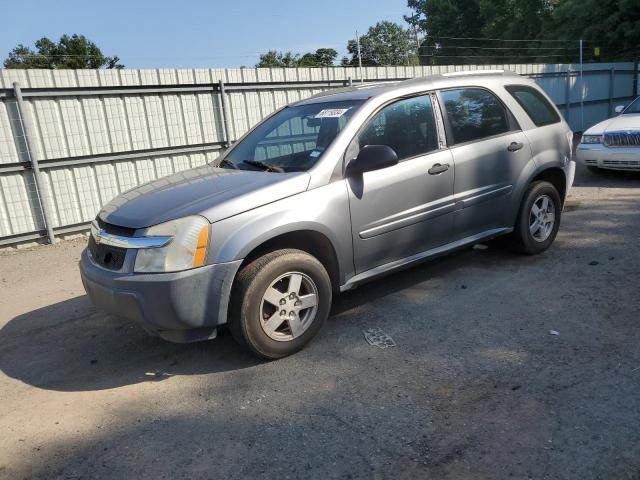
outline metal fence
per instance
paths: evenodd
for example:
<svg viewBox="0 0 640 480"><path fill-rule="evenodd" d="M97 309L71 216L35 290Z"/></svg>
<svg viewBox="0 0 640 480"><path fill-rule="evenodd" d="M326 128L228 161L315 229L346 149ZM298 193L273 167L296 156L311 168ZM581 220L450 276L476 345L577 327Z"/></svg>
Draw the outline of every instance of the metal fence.
<svg viewBox="0 0 640 480"><path fill-rule="evenodd" d="M390 81L446 72L479 69L508 69L535 79L557 104L574 130L578 131L612 115L615 106L629 101L637 92L637 63L584 64L582 82L578 65L504 65L420 67L339 67L290 69L86 70L0 70L0 246L84 230L101 206L119 193L164 175L202 165L216 158L223 147L240 136L262 118L281 106L327 89L344 86L352 82Z"/></svg>

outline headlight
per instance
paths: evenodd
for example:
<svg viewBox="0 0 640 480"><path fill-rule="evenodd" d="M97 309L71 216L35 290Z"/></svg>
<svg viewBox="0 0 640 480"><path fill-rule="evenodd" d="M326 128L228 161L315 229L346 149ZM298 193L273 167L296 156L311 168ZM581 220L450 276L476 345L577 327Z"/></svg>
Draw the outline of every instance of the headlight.
<svg viewBox="0 0 640 480"><path fill-rule="evenodd" d="M601 144L603 139L602 135L583 135L581 139L581 143L586 144Z"/></svg>
<svg viewBox="0 0 640 480"><path fill-rule="evenodd" d="M172 272L190 269L204 265L208 246L210 223L201 216L191 216L157 225L147 229L145 237L160 236L169 236L173 238L165 247L140 249L136 253L134 272Z"/></svg>

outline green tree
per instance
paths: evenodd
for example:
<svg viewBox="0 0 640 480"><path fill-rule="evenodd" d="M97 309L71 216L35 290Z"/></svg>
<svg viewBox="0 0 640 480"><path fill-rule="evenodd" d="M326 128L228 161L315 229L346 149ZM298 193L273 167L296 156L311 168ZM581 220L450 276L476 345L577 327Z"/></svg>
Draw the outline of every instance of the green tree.
<svg viewBox="0 0 640 480"><path fill-rule="evenodd" d="M315 67L332 66L338 54L333 48L321 48L312 53L307 53L303 55L295 54L288 52L284 53L276 50L270 50L266 53L260 55L259 60L255 67Z"/></svg>
<svg viewBox="0 0 640 480"><path fill-rule="evenodd" d="M550 22L553 4L550 0L480 0L480 13L483 24L481 32L482 37L504 39L508 41L503 42L490 40L480 41L476 50L481 54L483 59L491 63L529 63L538 61L552 63L569 61L576 62L576 42L557 42L557 37L549 37L542 34L545 27ZM528 40L527 42L513 41L508 40Z"/></svg>
<svg viewBox="0 0 640 480"><path fill-rule="evenodd" d="M474 55L473 49L464 49L457 45L452 45L453 48L445 48L451 42L450 38L457 37L481 37L482 22L480 16L480 0L408 0L408 7L413 10L413 14L405 17L406 21L427 35L420 45L420 59L422 64L443 63L464 63L458 61L469 55Z"/></svg>
<svg viewBox="0 0 640 480"><path fill-rule="evenodd" d="M336 59L338 54L336 50L332 48L321 48L317 49L315 53L307 53L302 56L298 62L298 66L303 67L322 67L329 66L333 65Z"/></svg>
<svg viewBox="0 0 640 480"><path fill-rule="evenodd" d="M111 57L105 56L95 44L82 35L75 34L70 36L64 34L57 44L46 37L35 42L35 51L21 43L10 52L4 63L4 67L8 69L31 69L35 68L48 69L72 69L125 68L119 62L119 58L115 56Z"/></svg>
<svg viewBox="0 0 640 480"><path fill-rule="evenodd" d="M553 5L549 0L480 0L479 5L482 24L481 33L483 37L510 39L538 39L545 24L549 21Z"/></svg>
<svg viewBox="0 0 640 480"><path fill-rule="evenodd" d="M260 55L259 60L255 67L263 67L267 68L272 67L297 67L300 58L299 55L288 52L285 53L274 50L270 50L266 53Z"/></svg>
<svg viewBox="0 0 640 480"><path fill-rule="evenodd" d="M417 64L416 45L411 33L400 25L389 21L382 21L369 28L366 34L360 37L360 47L363 66L404 65L410 65ZM342 58L342 65L358 66L357 40L349 40L347 50L351 57Z"/></svg>
<svg viewBox="0 0 640 480"><path fill-rule="evenodd" d="M405 20L429 35L441 37L477 37L481 36L482 22L480 16L480 0L408 0L408 6L414 13L409 16L405 16Z"/></svg>
<svg viewBox="0 0 640 480"><path fill-rule="evenodd" d="M593 60L594 48L599 47L601 52L600 61L627 61L637 59L640 54L640 2L636 0L609 0L605 1L587 0L563 0L552 10L549 21L545 25L542 34L546 37L566 40L572 44L575 50L576 39L584 39L585 45L586 61Z"/></svg>
<svg viewBox="0 0 640 480"><path fill-rule="evenodd" d="M585 61L593 60L593 47L600 47L603 60L630 60L640 52L640 3L635 0L408 0L408 6L414 13L404 18L413 26L421 31L424 36L420 48L421 63L487 63L576 62L578 58L577 39L585 39Z"/></svg>

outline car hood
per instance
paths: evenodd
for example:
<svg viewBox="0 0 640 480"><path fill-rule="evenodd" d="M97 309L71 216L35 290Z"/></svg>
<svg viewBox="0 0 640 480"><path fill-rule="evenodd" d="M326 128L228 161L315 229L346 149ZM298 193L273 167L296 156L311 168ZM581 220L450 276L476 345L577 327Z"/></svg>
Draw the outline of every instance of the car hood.
<svg viewBox="0 0 640 480"><path fill-rule="evenodd" d="M98 214L100 219L110 224L137 229L147 227L189 215L202 215L211 222L218 221L262 205L270 203L306 190L310 176L306 172L280 173L224 169L208 165L167 176L137 187L122 194L112 200L102 208Z"/></svg>
<svg viewBox="0 0 640 480"><path fill-rule="evenodd" d="M603 121L591 127L585 131L585 134L590 135L601 135L607 132L615 131L634 130L640 130L640 114L626 114L624 115L620 115Z"/></svg>

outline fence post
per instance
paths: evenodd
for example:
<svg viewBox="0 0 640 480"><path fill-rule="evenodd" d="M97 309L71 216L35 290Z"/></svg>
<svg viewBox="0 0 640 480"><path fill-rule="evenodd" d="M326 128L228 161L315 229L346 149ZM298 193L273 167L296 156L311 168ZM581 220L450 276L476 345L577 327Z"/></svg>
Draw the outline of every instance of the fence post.
<svg viewBox="0 0 640 480"><path fill-rule="evenodd" d="M37 158L35 156L35 150L32 137L27 130L26 114L27 110L23 99L21 90L18 82L13 82L14 93L17 103L19 117L19 121L22 132L25 139L27 157L33 171L36 187L36 193L41 209L49 243L54 245L55 239L51 221L48 199L44 198L43 191L44 193L43 183Z"/></svg>
<svg viewBox="0 0 640 480"><path fill-rule="evenodd" d="M634 64L633 79L633 96L634 98L638 96L639 85L638 84L638 74L639 76L638 68L639 64L638 60L635 60Z"/></svg>
<svg viewBox="0 0 640 480"><path fill-rule="evenodd" d="M348 86L352 87L351 86L353 85L353 81L351 76L349 76L348 79Z"/></svg>
<svg viewBox="0 0 640 480"><path fill-rule="evenodd" d="M570 105L571 101L571 72L569 68L566 73L565 99L565 119L569 124L570 120L570 114L571 109Z"/></svg>
<svg viewBox="0 0 640 480"><path fill-rule="evenodd" d="M229 126L226 102L226 91L224 82L221 79L219 82L219 91L221 102L221 106L223 122L224 130L224 138L225 148L229 147L231 143Z"/></svg>
<svg viewBox="0 0 640 480"><path fill-rule="evenodd" d="M613 103L614 87L615 73L615 69L613 66L610 70L609 81L609 102L608 117L611 117L613 113Z"/></svg>

